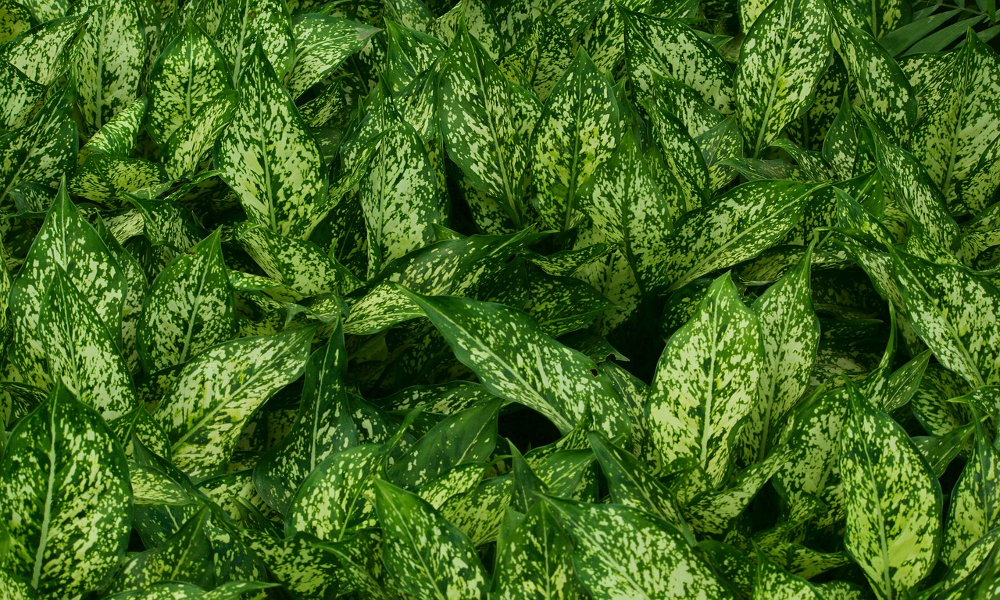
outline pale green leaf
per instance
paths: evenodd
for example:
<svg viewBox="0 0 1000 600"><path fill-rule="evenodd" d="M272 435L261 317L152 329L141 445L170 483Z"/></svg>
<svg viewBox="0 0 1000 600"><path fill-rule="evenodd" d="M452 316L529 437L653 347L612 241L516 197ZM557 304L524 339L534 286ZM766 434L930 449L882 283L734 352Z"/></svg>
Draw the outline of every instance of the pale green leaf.
<svg viewBox="0 0 1000 600"><path fill-rule="evenodd" d="M295 59L287 77L287 87L291 96L296 99L305 91L322 80L344 62L347 58L361 49L378 30L369 26L339 18L318 14L307 14L294 18L292 31L295 41Z"/></svg>
<svg viewBox="0 0 1000 600"><path fill-rule="evenodd" d="M989 442L981 427L977 427L976 442L964 469L952 491L942 550L942 561L953 566L966 551L990 531L1000 526L1000 451Z"/></svg>
<svg viewBox="0 0 1000 600"><path fill-rule="evenodd" d="M540 600L570 600L582 597L580 584L575 574L572 559L572 544L567 534L562 531L545 502L536 502L524 516L508 511L506 521L512 529L502 541L498 553L494 588L500 600L519 600L523 599Z"/></svg>

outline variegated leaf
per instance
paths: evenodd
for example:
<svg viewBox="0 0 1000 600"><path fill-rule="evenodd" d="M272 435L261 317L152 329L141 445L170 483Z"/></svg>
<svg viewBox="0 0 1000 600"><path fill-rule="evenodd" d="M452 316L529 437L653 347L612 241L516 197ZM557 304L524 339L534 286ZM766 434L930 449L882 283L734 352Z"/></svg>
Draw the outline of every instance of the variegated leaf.
<svg viewBox="0 0 1000 600"><path fill-rule="evenodd" d="M753 257L763 250L777 243L800 219L805 201L812 189L806 185L789 181L767 180L744 183L705 206L686 214L677 224L667 243L666 252L671 258L655 286L675 290L705 274L730 266Z"/></svg>
<svg viewBox="0 0 1000 600"><path fill-rule="evenodd" d="M585 504L549 498L546 502L556 518L570 534L575 544L573 559L577 575L592 595L597 597L649 599L712 598L724 599L733 597L718 581L709 566L700 559L676 529L665 523L651 519L635 509L617 505Z"/></svg>
<svg viewBox="0 0 1000 600"><path fill-rule="evenodd" d="M177 256L156 278L143 305L143 311L137 332L137 345L146 373L153 373L181 364L208 348L236 337L237 327L233 294L229 284L219 242L221 229L186 252Z"/></svg>
<svg viewBox="0 0 1000 600"><path fill-rule="evenodd" d="M154 416L168 434L174 463L193 477L200 477L215 474L226 462L234 450L242 428L264 402L279 389L298 378L307 360L310 342L314 334L314 328L300 328L270 336L242 338L212 347L185 364L175 383L164 397Z"/></svg>
<svg viewBox="0 0 1000 600"><path fill-rule="evenodd" d="M437 174L416 131L403 121L399 121L380 134L379 138L373 142L375 148L367 172L360 185L359 197L366 221L370 275L375 275L389 262L434 241L434 225L442 221L442 204L438 194Z"/></svg>
<svg viewBox="0 0 1000 600"><path fill-rule="evenodd" d="M753 156L758 156L778 135L785 126L802 115L808 108L816 86L827 65L832 50L830 40L831 19L824 4L816 0L775 0L760 16L749 31L742 45L735 81L736 110Z"/></svg>
<svg viewBox="0 0 1000 600"><path fill-rule="evenodd" d="M262 55L280 79L292 66L294 46L291 21L287 3L281 0L224 0L222 17L214 36L215 42L229 63L232 86L239 89L248 75L247 70L255 69L253 63L260 60L257 54Z"/></svg>
<svg viewBox="0 0 1000 600"><path fill-rule="evenodd" d="M484 596L488 587L487 574L469 538L419 497L380 480L375 482L375 494L378 517L385 536L383 558L387 570L400 590L417 597L442 600L450 598L478 598Z"/></svg>
<svg viewBox="0 0 1000 600"><path fill-rule="evenodd" d="M0 137L0 201L4 200L17 184L35 183L57 188L61 178L69 173L75 164L78 142L78 133L68 107L68 93L56 93L46 103L35 117L33 122L21 128L7 133Z"/></svg>
<svg viewBox="0 0 1000 600"><path fill-rule="evenodd" d="M67 48L79 32L83 20L82 16L71 16L44 22L0 49L0 60L14 67L33 82L45 86L52 84L65 70L67 61Z"/></svg>
<svg viewBox="0 0 1000 600"><path fill-rule="evenodd" d="M509 505L513 483L512 478L508 475L486 479L470 491L450 499L441 506L440 511L447 521L453 524L466 534L476 546L495 541L503 519L504 512Z"/></svg>
<svg viewBox="0 0 1000 600"><path fill-rule="evenodd" d="M42 100L45 93L45 87L32 81L15 67L0 61L0 89L7 101L0 108L0 125L5 129L24 127L31 120L32 114Z"/></svg>
<svg viewBox="0 0 1000 600"><path fill-rule="evenodd" d="M166 174L162 165L142 159L123 158L96 154L88 157L83 164L79 166L69 185L70 193L107 205L116 205L124 194L157 187L168 182Z"/></svg>
<svg viewBox="0 0 1000 600"><path fill-rule="evenodd" d="M582 216L581 209L586 201L583 187L599 165L609 158L617 144L619 115L616 99L609 83L597 69L584 50L580 50L574 60L554 87L534 131L531 144L533 182L539 193L535 200L543 226L564 232L574 227Z"/></svg>
<svg viewBox="0 0 1000 600"><path fill-rule="evenodd" d="M182 33L170 43L158 58L149 75L149 110L146 126L152 138L163 149L176 130L189 121L206 106L229 87L229 76L223 56L204 32L194 22L189 22Z"/></svg>
<svg viewBox="0 0 1000 600"><path fill-rule="evenodd" d="M351 21L321 14L306 14L295 18L293 22L292 33L295 40L295 57L287 77L287 88L292 98L297 98L305 91L322 80L344 62L347 58L361 49L378 29Z"/></svg>
<svg viewBox="0 0 1000 600"><path fill-rule="evenodd" d="M503 58L499 64L502 71L526 88L533 90L540 101L545 102L557 82L573 60L572 43L566 31L560 24L550 17L542 15L532 23L531 31L523 37Z"/></svg>
<svg viewBox="0 0 1000 600"><path fill-rule="evenodd" d="M531 599L536 600L570 600L582 597L581 585L575 574L572 559L572 543L566 533L562 531L546 502L535 502L524 516L508 511L504 525L512 530L499 542L497 563L493 586L498 598L505 600Z"/></svg>
<svg viewBox="0 0 1000 600"><path fill-rule="evenodd" d="M74 76L79 97L78 102L84 121L91 132L96 132L120 111L132 103L139 96L140 81L145 64L146 41L142 31L137 0L88 0L73 4L73 14L80 15L89 14L82 28L83 33L74 46L71 61L71 70Z"/></svg>
<svg viewBox="0 0 1000 600"><path fill-rule="evenodd" d="M629 431L627 417L623 414L619 399L609 380L596 371L596 365L583 355L560 344L540 331L537 324L524 313L501 305L448 296L430 297L409 293L410 299L419 306L450 344L457 358L473 370L491 393L523 404L545 415L562 431L569 431L588 409L602 419L596 428L612 437Z"/></svg>
<svg viewBox="0 0 1000 600"><path fill-rule="evenodd" d="M686 126L667 111L654 94L654 100L644 103L653 126L652 136L659 148L662 161L666 171L673 175L673 181L668 184L664 182L665 172L659 178L665 194L679 195L674 189L679 187L680 195L691 208L700 206L710 190L710 175L701 149L688 134Z"/></svg>
<svg viewBox="0 0 1000 600"><path fill-rule="evenodd" d="M757 558L758 564L754 586L754 598L772 598L776 600L825 600L829 597L804 579L787 571L767 558L765 554L758 552Z"/></svg>
<svg viewBox="0 0 1000 600"><path fill-rule="evenodd" d="M214 561L213 550L204 529L208 516L208 508L205 507L187 521L180 530L163 545L138 554L129 559L109 587L109 593L113 593L142 588L154 583L171 581L186 582L208 588L214 585Z"/></svg>
<svg viewBox="0 0 1000 600"><path fill-rule="evenodd" d="M10 435L0 467L0 520L10 536L4 570L23 578L45 599L81 595L101 589L113 574L124 555L131 527L131 492L128 469L122 449L98 413L76 400L68 389L58 386L50 398L21 421Z"/></svg>
<svg viewBox="0 0 1000 600"><path fill-rule="evenodd" d="M1000 291L991 282L960 266L935 264L902 252L893 252L893 265L913 326L943 365L962 376L972 387L1000 384L1000 324L996 321L1000 311Z"/></svg>
<svg viewBox="0 0 1000 600"><path fill-rule="evenodd" d="M167 175L173 179L193 176L201 162L205 160L222 130L227 126L235 111L237 101L235 93L225 93L217 96L209 102L197 113L178 127L166 142L162 150L163 162Z"/></svg>
<svg viewBox="0 0 1000 600"><path fill-rule="evenodd" d="M1000 526L1000 455L1000 451L991 444L981 426L976 430L976 441L969 460L952 491L942 550L942 561L950 565L956 565L962 554L990 531Z"/></svg>
<svg viewBox="0 0 1000 600"><path fill-rule="evenodd" d="M776 428L807 389L820 340L820 324L813 310L810 280L812 252L810 247L792 270L757 299L752 307L760 322L764 353L764 361L760 379L760 401L754 407L740 434L742 440L757 450L752 456L752 462L762 461L771 445Z"/></svg>
<svg viewBox="0 0 1000 600"><path fill-rule="evenodd" d="M941 491L939 483L902 428L887 415L876 410L849 383L847 393L851 405L841 438L841 469L847 513L845 546L865 573L880 598L904 597L912 592L929 573L937 560L941 545Z"/></svg>
<svg viewBox="0 0 1000 600"><path fill-rule="evenodd" d="M732 70L715 48L709 45L687 25L678 21L657 18L626 10L621 12L625 25L625 43L628 55L629 73L639 100L646 100L653 94L654 74L668 76L690 87L700 95L703 101L723 114L731 114L734 109Z"/></svg>
<svg viewBox="0 0 1000 600"><path fill-rule="evenodd" d="M90 138L82 149L81 154L85 156L90 153L97 153L122 158L130 158L135 147L139 134L147 113L147 97L142 97L118 113Z"/></svg>
<svg viewBox="0 0 1000 600"><path fill-rule="evenodd" d="M717 279L709 289L694 316L670 338L659 360L654 378L647 395L650 432L660 466L665 467L679 459L692 458L703 468L714 486L719 486L729 471L736 428L757 404L758 386L764 361L759 319L742 302L728 274Z"/></svg>
<svg viewBox="0 0 1000 600"><path fill-rule="evenodd" d="M523 198L526 176L530 170L527 138L539 113L538 102L527 91L506 79L480 44L463 25L458 31L443 61L437 98L439 119L445 146L449 155L461 168L469 184L498 205L498 210L514 229L523 228L525 209ZM480 227L492 232L497 230L480 222Z"/></svg>
<svg viewBox="0 0 1000 600"><path fill-rule="evenodd" d="M214 163L221 176L237 194L251 221L262 225L281 235L296 238L305 239L326 213L326 181L320 150L314 137L306 127L263 52L258 50L251 55L243 71L241 95L231 124L216 142L213 154Z"/></svg>
<svg viewBox="0 0 1000 600"><path fill-rule="evenodd" d="M492 11L484 0L461 0L428 26L428 33L449 44L458 35L461 28L466 28L470 35L478 41L487 52L490 58L494 61L498 60L504 48Z"/></svg>

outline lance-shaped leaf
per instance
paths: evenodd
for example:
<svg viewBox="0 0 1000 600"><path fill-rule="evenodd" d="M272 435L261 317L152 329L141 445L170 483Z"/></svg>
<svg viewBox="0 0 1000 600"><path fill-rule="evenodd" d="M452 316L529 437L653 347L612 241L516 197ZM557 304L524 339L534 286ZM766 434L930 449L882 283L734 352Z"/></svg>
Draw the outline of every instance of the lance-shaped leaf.
<svg viewBox="0 0 1000 600"><path fill-rule="evenodd" d="M237 194L249 218L281 235L305 239L326 212L326 180L320 150L315 139L305 125L263 53L254 52L244 70L240 98L231 125L216 142L213 154L214 163L221 176Z"/></svg>
<svg viewBox="0 0 1000 600"><path fill-rule="evenodd" d="M0 61L0 89L7 101L0 108L0 125L7 129L23 127L31 121L33 111L38 105L45 93L45 87L32 81L17 69L9 64Z"/></svg>
<svg viewBox="0 0 1000 600"><path fill-rule="evenodd" d="M942 364L962 377L973 387L1000 384L1000 324L997 320L1000 315L1000 290L987 280L960 266L935 264L902 252L893 252L893 265L903 297L914 327Z"/></svg>
<svg viewBox="0 0 1000 600"><path fill-rule="evenodd" d="M242 429L260 406L278 390L299 377L308 357L309 346L314 333L314 328L300 328L273 335L237 339L206 350L185 365L174 384L164 397L154 417L166 431L172 445L171 450L175 464L193 477L203 477L214 474L228 459L234 450Z"/></svg>
<svg viewBox="0 0 1000 600"><path fill-rule="evenodd" d="M56 272L44 304L38 326L38 333L48 364L50 376L57 382L62 382L71 389L80 401L98 410L104 418L110 421L130 411L136 406L137 400L129 372L113 336L90 305L86 296L78 290L60 267L55 267Z"/></svg>
<svg viewBox="0 0 1000 600"><path fill-rule="evenodd" d="M254 69L251 64L257 60L255 48L259 47L263 55L280 78L291 68L294 44L289 9L286 3L279 0L225 0L221 19L214 36L220 50L229 63L233 87L240 87L249 70Z"/></svg>
<svg viewBox="0 0 1000 600"><path fill-rule="evenodd" d="M597 597L651 599L712 598L732 598L731 594L720 584L707 564L703 562L673 526L655 520L634 509L617 505L582 504L570 501L547 498L546 502L556 518L570 534L575 543L573 560L577 574L592 595Z"/></svg>
<svg viewBox="0 0 1000 600"><path fill-rule="evenodd" d="M1000 136L999 134L982 154L977 164L967 177L957 185L957 193L959 200L975 214L985 210L993 198L993 194L1000 185Z"/></svg>
<svg viewBox="0 0 1000 600"><path fill-rule="evenodd" d="M80 15L50 20L41 24L0 49L0 60L16 68L33 82L47 87L64 72L67 57L66 48L78 32L83 19Z"/></svg>
<svg viewBox="0 0 1000 600"><path fill-rule="evenodd" d="M75 163L78 141L78 132L69 111L67 94L57 93L41 108L31 124L3 135L0 139L0 200L4 200L18 183L35 183L57 188L60 179L71 171Z"/></svg>
<svg viewBox="0 0 1000 600"><path fill-rule="evenodd" d="M208 508L205 507L187 521L180 530L163 545L135 555L126 563L109 588L110 593L142 588L154 583L169 581L189 582L206 588L214 586L214 560L213 549L204 530L208 517Z"/></svg>
<svg viewBox="0 0 1000 600"><path fill-rule="evenodd" d="M617 101L610 84L598 70L582 48L572 63L552 90L542 114L535 128L531 144L533 182L539 193L535 201L544 227L565 231L574 227L582 216L581 208L584 203L582 186L594 173L596 168L610 156L617 144L619 121Z"/></svg>
<svg viewBox="0 0 1000 600"><path fill-rule="evenodd" d="M296 98L336 69L349 57L361 49L378 29L348 20L320 14L306 14L294 18L292 31L295 41L294 63L287 77L287 87L292 98Z"/></svg>
<svg viewBox="0 0 1000 600"><path fill-rule="evenodd" d="M123 194L156 187L167 182L167 177L162 165L141 159L122 158L102 155L88 156L84 163L78 167L76 173L70 183L70 193L101 203L112 204Z"/></svg>
<svg viewBox="0 0 1000 600"><path fill-rule="evenodd" d="M237 327L233 294L230 287L219 241L221 229L186 252L177 256L156 278L144 303L142 316L137 331L137 345L146 373L153 373L184 363L207 348L237 337Z"/></svg>
<svg viewBox="0 0 1000 600"><path fill-rule="evenodd" d="M751 258L778 242L799 220L811 188L803 184L779 180L765 180L745 183L725 194L704 207L686 214L677 224L667 243L666 253L671 257L657 283L674 291L705 274L727 267Z"/></svg>
<svg viewBox="0 0 1000 600"><path fill-rule="evenodd" d="M437 96L438 111L444 143L449 155L461 168L467 181L475 189L497 202L500 210L515 228L521 228L524 211L523 199L525 176L530 172L528 138L539 111L537 101L524 89L506 79L480 44L461 25L443 61Z"/></svg>
<svg viewBox="0 0 1000 600"><path fill-rule="evenodd" d="M997 576L1000 572L1000 564L997 560L997 545L1000 540L1000 529L994 529L982 537L959 558L948 572L942 577L936 598L943 600L959 600L965 598L982 598L995 597L998 591L997 584L1000 580Z"/></svg>
<svg viewBox="0 0 1000 600"><path fill-rule="evenodd" d="M98 590L107 582L124 556L131 527L131 493L128 471L124 454L114 435L97 412L76 400L68 390L59 385L48 400L21 421L10 435L0 467L0 520L11 535L4 570L23 578L43 597L75 596Z"/></svg>
<svg viewBox="0 0 1000 600"><path fill-rule="evenodd" d="M665 105L655 98L645 104L653 126L653 137L660 151L659 156L663 163L666 171L672 174L674 181L667 183L663 181L665 175L660 175L661 186L666 194L679 195L673 188L679 187L680 195L685 204L689 204L692 208L701 204L710 187L710 175L704 160L703 151L688 134L686 125L667 111Z"/></svg>
<svg viewBox="0 0 1000 600"><path fill-rule="evenodd" d="M763 553L758 550L757 559L758 565L754 582L754 598L760 598L767 597L776 600L824 600L828 598L827 594L823 593L806 580L787 571L773 562Z"/></svg>
<svg viewBox="0 0 1000 600"><path fill-rule="evenodd" d="M760 381L760 398L743 427L740 435L757 450L754 462L762 460L768 450L775 426L784 418L806 390L819 345L820 333L819 321L813 310L810 281L812 252L810 247L791 271L771 287L754 302L753 309L760 322L764 353L764 360Z"/></svg>
<svg viewBox="0 0 1000 600"><path fill-rule="evenodd" d="M302 399L291 429L261 457L254 469L254 483L257 490L267 503L279 511L284 512L295 491L308 474L330 454L358 444L358 433L351 412L343 379L346 372L347 354L342 331L338 327L325 345L311 355L306 367Z"/></svg>
<svg viewBox="0 0 1000 600"><path fill-rule="evenodd" d="M175 130L162 149L163 163L168 176L175 179L193 175L199 165L210 151L219 135L228 124L234 113L237 105L236 93L222 93L207 103L191 119L184 122Z"/></svg>
<svg viewBox="0 0 1000 600"><path fill-rule="evenodd" d="M569 431L588 409L602 419L597 428L612 437L627 432L628 422L619 398L609 380L596 371L596 365L584 355L561 344L544 334L533 320L524 313L502 305L449 296L429 297L410 293L410 297L424 312L449 343L459 360L473 370L491 393L521 403L545 415L563 432Z"/></svg>
<svg viewBox="0 0 1000 600"><path fill-rule="evenodd" d="M688 86L699 94L703 101L723 114L733 113L733 76L732 71L721 55L686 24L668 19L661 19L626 10L621 12L625 25L625 38L630 76L640 101L650 98L653 93L655 75L666 75Z"/></svg>
<svg viewBox="0 0 1000 600"><path fill-rule="evenodd" d="M954 565L964 553L988 532L1000 526L1000 451L989 442L981 426L977 421L975 446L965 467L952 492L941 558L946 564Z"/></svg>
<svg viewBox="0 0 1000 600"><path fill-rule="evenodd" d="M174 39L160 55L150 72L148 83L150 103L146 126L152 138L162 148L177 129L190 120L205 106L228 88L229 78L224 58L206 34L190 20L183 32Z"/></svg>
<svg viewBox="0 0 1000 600"><path fill-rule="evenodd" d="M995 52L985 45L975 33L970 33L948 68L929 81L928 89L922 94L928 99L925 115L911 137L912 153L920 159L949 202L956 198L955 186L968 177L989 145L1000 133L1000 108L995 101L1000 89L1000 61Z"/></svg>
<svg viewBox="0 0 1000 600"><path fill-rule="evenodd" d="M742 302L728 274L713 282L693 317L671 337L659 360L654 378L647 395L650 432L662 468L678 459L693 458L704 469L713 485L719 486L729 471L735 427L750 413L757 401L759 382L764 361L759 320Z"/></svg>
<svg viewBox="0 0 1000 600"><path fill-rule="evenodd" d="M469 538L419 497L380 480L375 482L375 494L378 517L384 533L383 559L387 570L401 590L416 597L441 600L452 598L477 598L485 596L488 586L487 574Z"/></svg>
<svg viewBox="0 0 1000 600"><path fill-rule="evenodd" d="M758 156L778 135L785 126L802 115L808 109L816 86L827 65L832 50L830 40L830 16L824 4L817 0L776 0L762 13L748 33L742 45L735 82L738 115L753 156Z"/></svg>
<svg viewBox="0 0 1000 600"><path fill-rule="evenodd" d="M88 140L80 154L97 153L120 158L129 158L135 148L137 139L147 113L148 100L144 96L119 112Z"/></svg>
<svg viewBox="0 0 1000 600"><path fill-rule="evenodd" d="M136 0L113 0L105 1L82 1L73 5L74 14L89 14L82 29L83 33L74 45L71 66L79 96L78 103L85 123L92 132L96 131L139 96L140 82L145 65L146 43Z"/></svg>
<svg viewBox="0 0 1000 600"><path fill-rule="evenodd" d="M46 354L37 333L43 302L52 287L58 268L65 271L72 286L84 294L86 304L90 306L108 329L112 339L117 343L123 303L128 287L123 271L95 230L83 217L63 187L57 195L41 228L31 246L25 264L13 284L10 295L10 306L14 331L13 360L23 375L40 381L40 362Z"/></svg>
<svg viewBox="0 0 1000 600"><path fill-rule="evenodd" d="M840 40L838 51L852 80L856 83L860 97L881 131L900 141L908 139L912 126L917 121L917 100L908 80L888 52L868 33L850 25L837 26L837 34Z"/></svg>
<svg viewBox="0 0 1000 600"><path fill-rule="evenodd" d="M548 505L543 502L535 502L523 517L509 510L504 524L513 530L498 542L498 555L493 586L498 598L505 600L529 599L538 600L575 599L581 597L581 585L575 574L572 558L572 542L556 521Z"/></svg>
<svg viewBox="0 0 1000 600"><path fill-rule="evenodd" d="M372 493L373 480L380 466L384 453L381 446L366 444L330 454L311 472L288 505L285 517L285 532L290 538L297 532L307 532L322 540L334 542L341 541L351 530L375 525L374 508L367 499Z"/></svg>
<svg viewBox="0 0 1000 600"><path fill-rule="evenodd" d="M488 460L496 444L497 438L497 415L503 402L500 398L493 398L487 402L464 410L449 416L436 425L416 442L386 470L386 475L395 485L412 491L445 474L450 468L468 463L482 463Z"/></svg>
<svg viewBox="0 0 1000 600"><path fill-rule="evenodd" d="M434 225L442 220L437 174L422 141L416 131L400 119L382 133L374 143L374 151L367 172L360 185L359 197L366 221L369 264L369 273L373 275L379 272L385 264L434 241Z"/></svg>
<svg viewBox="0 0 1000 600"><path fill-rule="evenodd" d="M937 560L941 544L941 518L942 502L940 485L904 430L887 415L874 409L852 384L848 384L850 411L842 431L840 464L847 512L845 546L862 569L880 598L906 597L930 572Z"/></svg>

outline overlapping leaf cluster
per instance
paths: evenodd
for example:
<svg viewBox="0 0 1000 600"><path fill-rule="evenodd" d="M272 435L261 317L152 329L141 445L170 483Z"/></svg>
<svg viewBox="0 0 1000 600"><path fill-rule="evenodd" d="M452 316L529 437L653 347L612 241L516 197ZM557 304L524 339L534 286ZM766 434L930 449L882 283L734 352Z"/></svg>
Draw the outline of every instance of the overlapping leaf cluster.
<svg viewBox="0 0 1000 600"><path fill-rule="evenodd" d="M7 598L733 598L990 598L1000 595L1000 206L1000 58L986 43L997 31L994 1L952 8L903 0L492 0L361 0L354 2L303 0L5 0L0 6L0 408L6 431L0 457L0 597Z"/></svg>

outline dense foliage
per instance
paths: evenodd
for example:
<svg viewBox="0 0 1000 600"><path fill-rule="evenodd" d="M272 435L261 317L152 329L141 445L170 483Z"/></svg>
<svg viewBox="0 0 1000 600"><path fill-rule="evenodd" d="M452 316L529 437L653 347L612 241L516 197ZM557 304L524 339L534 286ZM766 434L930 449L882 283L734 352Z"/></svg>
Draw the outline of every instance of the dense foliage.
<svg viewBox="0 0 1000 600"><path fill-rule="evenodd" d="M359 0L2 0L0 9L0 419L0 598L533 598L986 599L1000 594L1000 59L989 44L998 31L995 0L957 6L888 0Z"/></svg>

